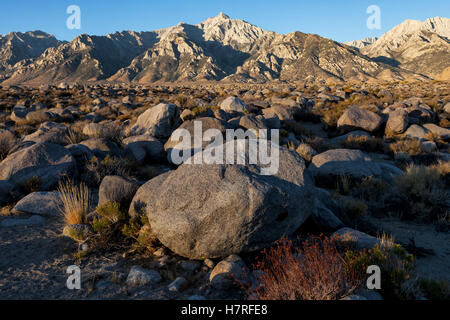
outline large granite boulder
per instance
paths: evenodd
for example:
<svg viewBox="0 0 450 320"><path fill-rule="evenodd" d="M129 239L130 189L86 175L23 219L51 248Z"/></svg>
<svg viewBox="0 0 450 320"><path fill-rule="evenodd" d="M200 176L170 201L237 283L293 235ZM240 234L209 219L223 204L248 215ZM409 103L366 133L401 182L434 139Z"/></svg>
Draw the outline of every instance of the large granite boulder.
<svg viewBox="0 0 450 320"><path fill-rule="evenodd" d="M14 184L22 184L28 181L34 177L38 177L41 184L40 187L43 190L47 190L57 185L59 179L61 175L73 176L76 172L76 164L74 158L68 150L61 146L54 144L45 142L36 144L18 151L9 155L5 160L0 163L0 180L8 180Z"/></svg>
<svg viewBox="0 0 450 320"><path fill-rule="evenodd" d="M122 205L129 205L139 187L137 183L126 179L119 176L106 176L102 181L99 188L99 199L98 204L101 205L105 204L109 202L114 202L118 203Z"/></svg>
<svg viewBox="0 0 450 320"><path fill-rule="evenodd" d="M361 129L369 132L373 132L379 129L383 123L383 119L375 113L366 109L355 107L351 107L338 119L338 128L344 131L350 131L357 130Z"/></svg>
<svg viewBox="0 0 450 320"><path fill-rule="evenodd" d="M225 111L226 112L236 112L243 113L249 110L247 105L243 101L238 98L234 96L226 98L220 105L221 110Z"/></svg>
<svg viewBox="0 0 450 320"><path fill-rule="evenodd" d="M223 139L225 136L226 130L230 128L229 124L223 121L214 118L206 117L187 121L182 124L178 129L174 131L169 139L164 146L169 162L173 162L173 155L178 155L181 157L189 157L202 150L207 146L214 141L216 136L221 135ZM187 131L191 138L189 141L182 141L179 130L183 130L183 129ZM215 134L209 139L203 140L203 136L207 133L212 132L211 129L215 130ZM200 144L197 146L194 139L196 134L199 134ZM194 132L197 127L198 132Z"/></svg>
<svg viewBox="0 0 450 320"><path fill-rule="evenodd" d="M259 250L296 231L313 212L314 200L312 179L306 170L303 159L295 152L280 148L278 171L273 175L261 175L261 167L257 165L193 164L185 163L176 170L166 173L151 180L139 189L130 207L130 215L143 211L147 214L153 232L162 243L177 254L192 259L218 258L238 253Z"/></svg>
<svg viewBox="0 0 450 320"><path fill-rule="evenodd" d="M393 175L402 174L401 170L394 166L383 162L373 161L371 157L359 150L339 149L334 149L325 152L313 157L310 167L308 168L316 178L316 180L325 179L338 176L347 176L356 179L361 179L372 176L383 178L387 180L391 180Z"/></svg>
<svg viewBox="0 0 450 320"><path fill-rule="evenodd" d="M13 213L21 214L22 213L36 215L48 216L55 217L62 216L62 210L64 206L59 192L35 192L28 195L23 198L15 205L13 209Z"/></svg>
<svg viewBox="0 0 450 320"><path fill-rule="evenodd" d="M400 134L404 132L407 128L409 123L409 119L408 112L404 109L399 109L392 112L390 112L386 126L386 133L389 134Z"/></svg>
<svg viewBox="0 0 450 320"><path fill-rule="evenodd" d="M177 106L172 104L167 104L161 103L154 107L149 109L139 116L135 125L131 129L131 135L136 135L149 134L158 138L165 138L169 137L174 129L179 125L181 121L179 116L180 112Z"/></svg>
<svg viewBox="0 0 450 320"><path fill-rule="evenodd" d="M165 155L164 147L162 143L156 138L150 135L146 134L145 135L133 136L127 138L123 140L125 146L124 151L126 156L132 156L138 163L143 164L147 161L154 162L158 162L164 159Z"/></svg>

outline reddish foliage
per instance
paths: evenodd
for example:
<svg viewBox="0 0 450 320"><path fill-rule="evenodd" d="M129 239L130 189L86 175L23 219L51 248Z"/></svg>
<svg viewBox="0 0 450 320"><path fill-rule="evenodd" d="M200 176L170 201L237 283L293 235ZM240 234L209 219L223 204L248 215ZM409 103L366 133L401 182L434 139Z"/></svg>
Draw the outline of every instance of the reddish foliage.
<svg viewBox="0 0 450 320"><path fill-rule="evenodd" d="M263 251L263 258L254 265L254 270L258 270L256 278L258 286L246 289L249 299L268 300L335 300L350 294L360 285L361 279L353 272L347 268L345 260L339 251L334 241L324 237L311 238L303 243L301 247L294 246L292 241L283 238L273 247Z"/></svg>

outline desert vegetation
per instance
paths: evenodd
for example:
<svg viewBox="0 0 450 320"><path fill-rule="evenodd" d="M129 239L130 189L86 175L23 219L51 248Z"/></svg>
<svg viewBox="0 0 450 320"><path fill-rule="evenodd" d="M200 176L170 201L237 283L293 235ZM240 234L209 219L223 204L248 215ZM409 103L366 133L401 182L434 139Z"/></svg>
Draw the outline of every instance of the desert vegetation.
<svg viewBox="0 0 450 320"><path fill-rule="evenodd" d="M286 299L290 300L385 299L448 299L447 278L443 272L427 272L423 265L446 268L446 258L435 263L440 245L412 233L405 239L401 228L382 237L385 227L394 221L408 230L424 228L427 239L449 239L449 132L447 127L450 91L447 82L435 82L333 83L296 83L248 84L188 83L175 85L81 84L34 87L3 86L0 90L0 104L5 117L0 129L0 224L6 230L28 226L28 231L57 229L56 243L67 241L73 245L67 262L101 270L87 282L79 297L104 297L99 285L105 285L111 297L139 297L140 292L146 292L144 298L186 298L198 296L209 299ZM278 129L280 134L280 167L277 176L261 177L251 171L260 166L235 165L221 166L175 164L169 156L175 145L170 141L174 131L181 127L193 132L194 121L202 122L203 132L213 128L224 134L227 129ZM366 268L378 264L382 273L382 290L366 291ZM244 211L252 224L264 226L253 231L242 218ZM357 234L356 241L341 241L342 233L352 239ZM260 239L248 249L248 239ZM249 202L248 193L255 197Z"/></svg>

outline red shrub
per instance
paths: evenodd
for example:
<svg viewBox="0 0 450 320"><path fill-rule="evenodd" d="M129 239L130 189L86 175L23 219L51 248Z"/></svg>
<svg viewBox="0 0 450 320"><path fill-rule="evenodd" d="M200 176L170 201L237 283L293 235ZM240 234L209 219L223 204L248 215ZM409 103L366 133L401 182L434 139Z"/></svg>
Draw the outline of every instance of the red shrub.
<svg viewBox="0 0 450 320"><path fill-rule="evenodd" d="M257 287L246 289L249 299L268 300L335 300L350 294L358 287L361 281L357 274L349 270L342 255L338 250L334 241L324 237L306 240L301 247L294 246L292 241L283 238L273 247L263 252L263 258L254 265L254 270L259 270L256 274Z"/></svg>

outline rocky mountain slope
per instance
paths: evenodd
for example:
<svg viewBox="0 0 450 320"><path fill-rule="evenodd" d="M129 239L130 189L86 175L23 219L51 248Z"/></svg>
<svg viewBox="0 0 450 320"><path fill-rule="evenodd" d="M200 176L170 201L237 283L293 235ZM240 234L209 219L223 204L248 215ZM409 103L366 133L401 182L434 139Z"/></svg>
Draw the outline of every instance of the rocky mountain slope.
<svg viewBox="0 0 450 320"><path fill-rule="evenodd" d="M238 68L235 74L231 75L228 79L243 82L251 81L264 82L270 80L279 79L288 81L307 80L367 80L382 77L382 73L388 70L392 77L405 78L413 75L380 63L375 62L361 54L355 49L316 35L296 32L286 35L270 34L260 39L252 46L249 57L242 66Z"/></svg>
<svg viewBox="0 0 450 320"><path fill-rule="evenodd" d="M115 81L124 81L151 82L159 80L167 81L186 80L220 80L232 73L248 56L251 45L261 37L268 33L262 29L241 20L234 20L222 13L197 25L190 25L182 23L174 27L156 31L159 42L153 47L134 59L130 65L120 70L108 80Z"/></svg>
<svg viewBox="0 0 450 320"><path fill-rule="evenodd" d="M85 34L78 37L69 43L64 44L54 48L50 48L37 58L29 60L23 60L14 67L6 83L36 83L64 81L70 82L81 81L91 81L103 79L108 77L115 73L118 69L129 64L134 57L153 45L156 41L156 37L154 33L150 32L139 32L126 31L105 36L90 36Z"/></svg>
<svg viewBox="0 0 450 320"><path fill-rule="evenodd" d="M390 64L396 66L422 74L432 78L443 79L450 79L450 19L437 17L431 18L423 22L414 20L408 20L394 28L385 34L378 40L371 45L362 48L361 52L377 61L382 61Z"/></svg>
<svg viewBox="0 0 450 320"><path fill-rule="evenodd" d="M5 35L0 35L0 71L4 71L13 67L18 62L24 59L29 59L38 57L47 49L51 47L56 47L62 44L62 42L57 40L54 36L41 31L35 31L26 33L14 32Z"/></svg>
<svg viewBox="0 0 450 320"><path fill-rule="evenodd" d="M367 46L372 44L376 42L379 39L376 37L368 37L363 39L349 42L346 43L347 45L360 49Z"/></svg>
<svg viewBox="0 0 450 320"><path fill-rule="evenodd" d="M219 15L196 25L181 23L176 26L150 32L138 32L126 31L105 36L81 35L69 43L50 48L38 57L28 57L0 73L4 84L32 84L66 82L80 82L104 80L116 82L135 82L139 83L212 80L262 83L275 80L290 81L323 81L424 79L428 77L439 77L446 66L438 61L448 56L448 19L435 18L423 23L407 21L378 40L366 39L345 45L316 35L297 32L284 35L264 30L245 21L232 19L221 12Z"/></svg>

